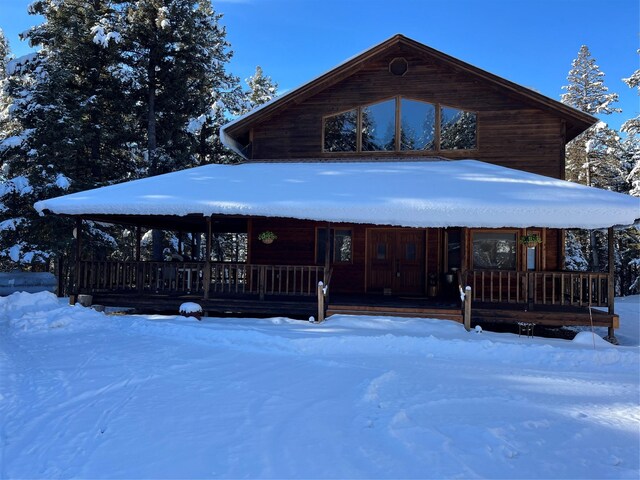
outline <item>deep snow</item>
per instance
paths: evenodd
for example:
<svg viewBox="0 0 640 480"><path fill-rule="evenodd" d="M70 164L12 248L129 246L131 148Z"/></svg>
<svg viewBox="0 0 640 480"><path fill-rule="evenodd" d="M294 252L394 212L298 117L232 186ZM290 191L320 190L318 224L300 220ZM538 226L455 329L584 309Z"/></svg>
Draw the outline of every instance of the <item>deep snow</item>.
<svg viewBox="0 0 640 480"><path fill-rule="evenodd" d="M466 332L460 324L442 320L336 316L319 325L282 318L264 320L203 318L202 322L181 317L106 315L81 307L64 306L50 294L16 294L0 299L0 478L201 478L205 477L422 478L638 478L640 471L640 350L638 338L639 297L617 300L623 326L618 335L624 346L616 347L593 339L590 333L583 333L574 341L520 337L510 334Z"/></svg>
<svg viewBox="0 0 640 480"><path fill-rule="evenodd" d="M640 215L640 198L473 160L445 161L425 161L419 158L403 158L402 162L393 161L365 162L318 162L248 163L236 165L212 164L95 189L37 202L34 206L39 212L76 215L107 214L161 215L215 214L283 217L323 221L418 227L508 227L597 228L632 224Z"/></svg>

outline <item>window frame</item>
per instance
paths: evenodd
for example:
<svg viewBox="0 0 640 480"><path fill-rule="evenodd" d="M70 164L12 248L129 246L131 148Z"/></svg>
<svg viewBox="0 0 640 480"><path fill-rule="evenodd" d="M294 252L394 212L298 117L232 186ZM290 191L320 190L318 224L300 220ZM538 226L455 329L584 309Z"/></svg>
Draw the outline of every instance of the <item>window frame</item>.
<svg viewBox="0 0 640 480"><path fill-rule="evenodd" d="M478 110L472 110L450 104L446 104L431 100L418 98L414 96L396 95L381 98L375 101L340 110L329 114L321 115L321 151L322 155L332 156L336 155L343 156L368 154L366 155L414 155L419 154L433 156L443 153L460 152L467 154L478 151L480 140L480 116ZM401 105L403 99L411 101L424 103L433 106L435 110L434 148L427 150L402 150L400 142L402 115ZM395 141L393 150L362 150L362 129L363 109L367 107L385 102L390 100L395 100ZM441 114L442 108L449 108L474 114L476 119L475 136L475 148L441 149ZM349 112L356 110L356 148L352 151L335 151L325 150L326 126L327 119Z"/></svg>
<svg viewBox="0 0 640 480"><path fill-rule="evenodd" d="M314 259L316 265L323 265L327 262L325 258L320 262L319 255L320 250L325 248L325 245L319 241L319 232L322 230L329 230L330 248L330 265L346 265L353 264L353 254L354 250L353 245L353 234L354 230L352 226L338 227L329 227L331 228L316 226L315 229L315 244ZM349 260L347 261L336 261L336 253L338 250L336 247L336 238L335 231L349 231L351 240Z"/></svg>
<svg viewBox="0 0 640 480"><path fill-rule="evenodd" d="M437 127L437 134L436 138L437 142L436 147L438 152L470 152L478 149L479 127L478 129L479 120L478 122L479 116L477 111L468 110L447 104L438 104L438 108L436 117L438 122ZM441 147L442 119L442 108L448 108L457 110L468 113L473 113L476 117L475 140L475 148L448 148L444 149Z"/></svg>
<svg viewBox="0 0 640 480"><path fill-rule="evenodd" d="M519 242L520 230L516 229L472 229L469 236L470 250L469 248L471 270L486 271L496 271L515 272L520 271L522 259L520 253ZM489 268L481 267L477 267L475 264L475 253L474 255L475 235L479 233L514 234L515 264L513 269L500 269L496 267Z"/></svg>

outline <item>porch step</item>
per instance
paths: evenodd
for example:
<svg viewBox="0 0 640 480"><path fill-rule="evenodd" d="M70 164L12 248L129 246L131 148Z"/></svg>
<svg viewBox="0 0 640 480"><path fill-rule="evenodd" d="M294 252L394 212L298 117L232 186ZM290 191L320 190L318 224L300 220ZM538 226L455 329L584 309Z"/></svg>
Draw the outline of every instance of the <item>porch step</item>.
<svg viewBox="0 0 640 480"><path fill-rule="evenodd" d="M430 318L452 320L460 323L464 322L460 309L432 308L406 307L384 306L356 305L338 305L330 304L327 308L327 316L340 314L345 315L393 316L406 317Z"/></svg>

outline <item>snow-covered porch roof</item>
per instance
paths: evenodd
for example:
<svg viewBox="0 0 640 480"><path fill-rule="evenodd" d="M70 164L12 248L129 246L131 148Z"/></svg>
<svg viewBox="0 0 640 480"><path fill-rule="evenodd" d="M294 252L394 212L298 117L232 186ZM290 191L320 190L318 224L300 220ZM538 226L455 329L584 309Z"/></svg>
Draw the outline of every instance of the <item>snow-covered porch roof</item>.
<svg viewBox="0 0 640 480"><path fill-rule="evenodd" d="M38 202L34 206L39 212L101 218L124 216L158 216L229 215L279 217L323 221L419 227L440 227L457 226L494 228L501 227L603 228L634 223L640 216L640 198L633 197L472 160L450 161L408 161L363 162L322 162L250 163L235 165L209 165L72 194Z"/></svg>

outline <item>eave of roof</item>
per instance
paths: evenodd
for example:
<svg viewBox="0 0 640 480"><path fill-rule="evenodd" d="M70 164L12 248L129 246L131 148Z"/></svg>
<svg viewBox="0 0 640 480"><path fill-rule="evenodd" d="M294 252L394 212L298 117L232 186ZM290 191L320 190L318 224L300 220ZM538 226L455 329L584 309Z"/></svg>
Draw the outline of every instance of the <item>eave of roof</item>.
<svg viewBox="0 0 640 480"><path fill-rule="evenodd" d="M368 49L346 60L334 68L304 84L281 95L222 126L220 130L220 137L223 144L246 159L246 156L241 147L234 138L234 134L247 129L250 125L264 120L288 105L331 85L339 81L349 74L354 73L366 61L388 48L400 43L404 43L459 69L484 79L530 101L538 104L542 107L555 112L560 116L573 122L567 128L567 141L572 139L598 121L597 118L532 90L453 57L400 34L397 34Z"/></svg>
<svg viewBox="0 0 640 480"><path fill-rule="evenodd" d="M248 163L237 165L209 165L105 187L38 202L34 205L37 211L97 218L107 216L157 216L222 215L276 217L322 221L418 227L452 227L456 226L497 228L502 227L599 228L633 224L640 216L640 198L634 197L472 160L461 161L340 163Z"/></svg>

